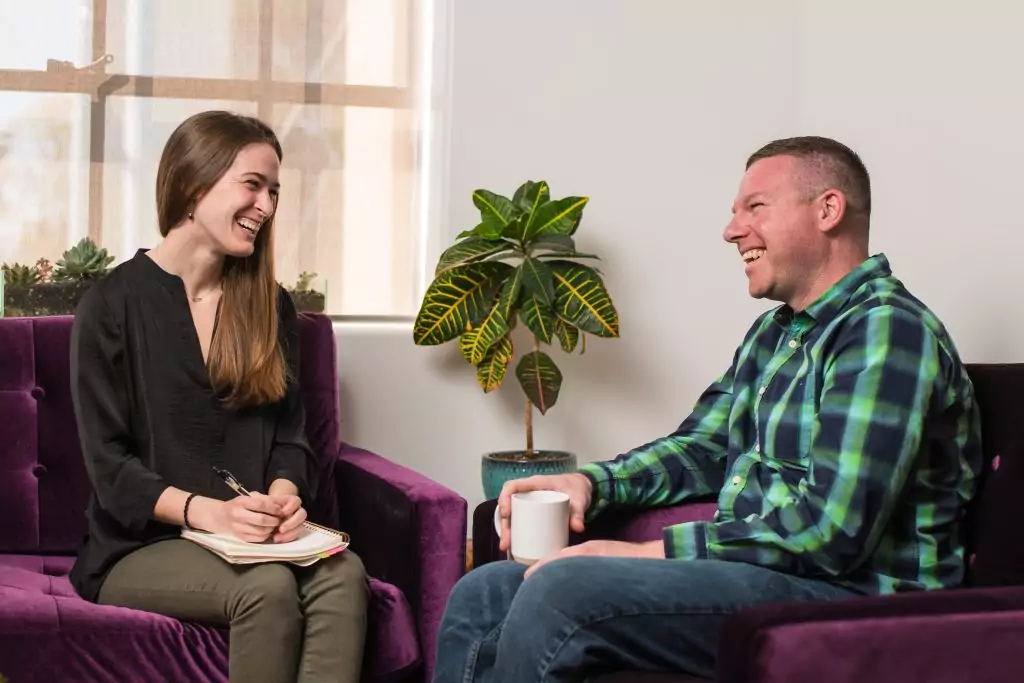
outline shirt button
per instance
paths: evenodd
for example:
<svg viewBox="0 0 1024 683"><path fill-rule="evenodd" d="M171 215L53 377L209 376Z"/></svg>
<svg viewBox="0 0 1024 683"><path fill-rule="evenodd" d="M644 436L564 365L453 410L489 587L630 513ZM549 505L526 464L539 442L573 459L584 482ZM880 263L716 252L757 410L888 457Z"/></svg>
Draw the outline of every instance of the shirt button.
<svg viewBox="0 0 1024 683"><path fill-rule="evenodd" d="M790 340L788 344L789 347L795 349L799 345L797 341L795 340Z"/></svg>
<svg viewBox="0 0 1024 683"><path fill-rule="evenodd" d="M765 393L766 389L766 387L762 387L764 386L760 387L758 393L760 394L758 395L763 395Z"/></svg>
<svg viewBox="0 0 1024 683"><path fill-rule="evenodd" d="M713 521L719 521L721 517L721 515L720 511L716 511L713 516Z"/></svg>
<svg viewBox="0 0 1024 683"><path fill-rule="evenodd" d="M742 481L741 477L737 475L733 477L732 482L735 485L739 485Z"/></svg>
<svg viewBox="0 0 1024 683"><path fill-rule="evenodd" d="M760 446L759 444L755 444L754 450L756 451L754 452L760 453Z"/></svg>

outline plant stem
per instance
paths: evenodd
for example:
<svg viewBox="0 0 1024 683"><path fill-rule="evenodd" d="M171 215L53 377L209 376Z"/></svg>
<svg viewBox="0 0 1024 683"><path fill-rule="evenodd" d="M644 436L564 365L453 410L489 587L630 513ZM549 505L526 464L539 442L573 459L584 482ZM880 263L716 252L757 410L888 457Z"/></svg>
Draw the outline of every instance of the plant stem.
<svg viewBox="0 0 1024 683"><path fill-rule="evenodd" d="M529 398L530 397L526 397L525 402L525 421L527 445L526 450L527 457L531 457L534 453L533 424L532 418L533 412L533 406ZM533 335L533 348L535 352L540 350L540 342L536 335Z"/></svg>
<svg viewBox="0 0 1024 683"><path fill-rule="evenodd" d="M533 456L533 445L532 410L533 406L528 396L525 400L525 415L526 437L527 441L526 450L527 457Z"/></svg>

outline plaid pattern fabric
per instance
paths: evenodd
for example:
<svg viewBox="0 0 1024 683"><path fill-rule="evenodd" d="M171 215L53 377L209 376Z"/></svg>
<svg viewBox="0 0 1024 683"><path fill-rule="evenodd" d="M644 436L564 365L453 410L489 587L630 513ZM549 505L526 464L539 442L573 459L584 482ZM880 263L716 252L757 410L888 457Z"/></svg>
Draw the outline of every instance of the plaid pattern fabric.
<svg viewBox="0 0 1024 683"><path fill-rule="evenodd" d="M870 594L955 586L963 580L963 552L959 525L964 505L973 494L981 461L980 419L971 384L952 342L939 320L894 277L884 254L865 261L802 313L783 305L759 317L737 350L730 368L703 392L694 409L675 432L607 461L579 468L594 484L589 519L609 505L656 506L677 504L695 496L718 494L718 511L713 522L681 523L663 530L667 557L685 559L709 558L754 564L789 573L826 579Z"/></svg>

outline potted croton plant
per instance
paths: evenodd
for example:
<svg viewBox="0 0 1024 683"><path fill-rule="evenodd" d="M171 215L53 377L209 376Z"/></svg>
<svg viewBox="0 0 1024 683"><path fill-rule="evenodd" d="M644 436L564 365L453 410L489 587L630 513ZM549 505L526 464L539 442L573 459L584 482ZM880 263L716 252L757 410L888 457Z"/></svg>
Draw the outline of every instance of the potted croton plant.
<svg viewBox="0 0 1024 683"><path fill-rule="evenodd" d="M618 314L599 271L583 262L599 257L576 251L575 238L588 198L573 196L552 200L548 183L529 181L519 186L511 199L484 189L473 192L473 204L480 210L481 222L473 229L459 234L457 242L442 253L414 324L415 345L439 345L457 338L462 357L476 369L477 382L486 394L500 387L515 356L514 373L525 396L525 449L497 451L482 455L482 484L487 498L495 498L506 480L538 473L554 473L576 469L576 456L570 452L535 449L533 434L533 410L544 414L556 404L564 377L547 349L558 345L564 352L585 351L587 334L608 339L619 337ZM512 334L520 322L526 327L524 348L517 349Z"/></svg>

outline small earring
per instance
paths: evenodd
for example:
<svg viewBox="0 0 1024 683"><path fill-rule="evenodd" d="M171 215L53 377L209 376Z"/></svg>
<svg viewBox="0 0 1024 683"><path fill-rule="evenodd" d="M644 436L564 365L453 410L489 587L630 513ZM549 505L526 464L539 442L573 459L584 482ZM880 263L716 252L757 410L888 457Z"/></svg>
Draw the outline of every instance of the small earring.
<svg viewBox="0 0 1024 683"><path fill-rule="evenodd" d="M188 214L188 218L190 221L194 220L194 216L193 212L189 212Z"/></svg>

